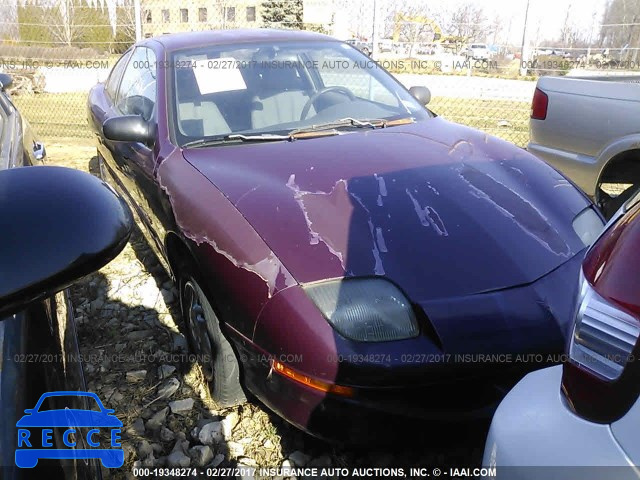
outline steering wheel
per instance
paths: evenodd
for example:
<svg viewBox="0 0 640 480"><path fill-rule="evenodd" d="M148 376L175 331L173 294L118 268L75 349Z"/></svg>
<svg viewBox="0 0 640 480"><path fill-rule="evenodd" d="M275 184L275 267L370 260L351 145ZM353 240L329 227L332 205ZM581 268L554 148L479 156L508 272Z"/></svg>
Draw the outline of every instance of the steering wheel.
<svg viewBox="0 0 640 480"><path fill-rule="evenodd" d="M311 107L315 102L319 98L323 95L330 92L338 92L343 94L347 96L351 102L357 99L356 98L352 91L345 87L341 86L330 86L322 89L312 95L306 103L302 110L300 118L301 121L306 119Z"/></svg>

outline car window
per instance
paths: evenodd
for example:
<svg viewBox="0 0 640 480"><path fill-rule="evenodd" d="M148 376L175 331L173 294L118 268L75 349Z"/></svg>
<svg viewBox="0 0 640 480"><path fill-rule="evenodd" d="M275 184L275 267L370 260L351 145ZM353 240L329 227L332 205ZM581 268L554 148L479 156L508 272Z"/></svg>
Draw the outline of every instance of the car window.
<svg viewBox="0 0 640 480"><path fill-rule="evenodd" d="M346 51L337 49L323 49L310 52L311 58L318 67L318 73L325 87L335 86L348 88L358 97L387 105L395 108L400 106L400 100L392 91L385 87L374 77L368 71L364 63L365 68L358 68L360 60L347 56Z"/></svg>
<svg viewBox="0 0 640 480"><path fill-rule="evenodd" d="M125 67L129 58L131 54L131 51L127 51L116 63L111 72L107 80L105 88L106 92L110 99L115 99L118 86L120 80Z"/></svg>
<svg viewBox="0 0 640 480"><path fill-rule="evenodd" d="M123 115L140 115L146 120L150 120L153 114L156 98L156 58L154 53L151 49L144 47L139 47L135 49L125 70L119 87L116 99L116 107Z"/></svg>
<svg viewBox="0 0 640 480"><path fill-rule="evenodd" d="M359 51L344 43L333 41L315 42L268 42L252 44L208 46L182 50L173 53L170 62L176 66L171 84L172 91L173 135L179 145L209 137L223 137L230 134L286 134L297 129L349 118L360 120L409 118L420 121L430 117L428 111L381 67Z"/></svg>

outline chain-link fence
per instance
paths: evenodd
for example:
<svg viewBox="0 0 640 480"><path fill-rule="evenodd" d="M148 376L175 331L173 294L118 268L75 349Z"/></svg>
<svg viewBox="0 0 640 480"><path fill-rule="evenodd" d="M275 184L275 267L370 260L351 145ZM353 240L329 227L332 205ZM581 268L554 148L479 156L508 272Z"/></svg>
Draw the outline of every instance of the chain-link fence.
<svg viewBox="0 0 640 480"><path fill-rule="evenodd" d="M546 41L528 1L514 8L511 15L496 16L484 7L482 2L439 3L423 0L293 0L273 1L239 0L61 0L54 2L6 0L0 7L0 70L14 74L13 99L40 135L47 137L89 137L86 122L86 93L96 82L104 81L119 55L137 40L170 33L210 29L260 28L269 27L319 31L346 41L372 57L406 86L426 85L432 92L429 108L448 119L474 127L523 146L527 144L529 111L537 76L545 74L587 73L591 70L637 70L640 23L630 16L639 0L627 0L621 13L620 0L610 1L605 11L593 13L591 23L581 27L573 19L570 3L558 34Z"/></svg>

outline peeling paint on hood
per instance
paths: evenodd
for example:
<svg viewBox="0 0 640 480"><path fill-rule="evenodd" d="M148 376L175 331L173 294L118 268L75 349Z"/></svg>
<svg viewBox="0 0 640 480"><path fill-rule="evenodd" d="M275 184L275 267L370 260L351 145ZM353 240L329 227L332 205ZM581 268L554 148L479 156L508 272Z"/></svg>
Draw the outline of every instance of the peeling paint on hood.
<svg viewBox="0 0 640 480"><path fill-rule="evenodd" d="M376 174L374 174L374 176L378 182L379 186L379 193L377 201L377 205L381 207L382 205L383 207L383 197L387 197L387 190L385 181L383 177Z"/></svg>
<svg viewBox="0 0 640 480"><path fill-rule="evenodd" d="M172 206L176 222L185 236L198 245L207 244L230 261L235 266L257 275L266 283L269 298L278 290L296 284L294 278L283 265L276 254L268 249L260 237L242 217L233 215L233 208L225 198L217 202L218 208L214 215L207 207L206 197L213 200L220 194L207 179L191 168L181 168L176 163L175 158L170 158L162 163L158 171L158 183L167 195ZM226 232L227 236L221 236L219 232ZM176 174L172 175L175 168ZM183 186L188 185L188 189Z"/></svg>
<svg viewBox="0 0 640 480"><path fill-rule="evenodd" d="M485 200L502 214L509 218L525 233L540 243L544 248L548 248L551 252L568 258L571 250L567 242L550 221L539 209L521 195L512 187L497 180L490 175L477 170L472 166L463 164L460 169L460 177L470 186L472 195L476 195L480 199Z"/></svg>
<svg viewBox="0 0 640 480"><path fill-rule="evenodd" d="M585 247L572 229L573 218L589 204L575 188L555 188L561 178L553 169L520 148L477 131L437 118L409 125L308 140L191 149L183 152L186 159L221 191L255 229L294 278L301 283L343 276L385 275L403 288L412 298L422 300L487 291L528 283L555 269Z"/></svg>
<svg viewBox="0 0 640 480"><path fill-rule="evenodd" d="M405 191L413 203L415 211L421 224L424 226L431 226L438 235L449 236L445 226L437 212L431 206L422 207L407 188Z"/></svg>
<svg viewBox="0 0 640 480"><path fill-rule="evenodd" d="M306 222L309 233L309 245L317 245L321 242L325 244L330 253L337 257L344 269L344 253L346 250L346 244L341 244L330 237L325 238L319 233L315 229L326 231L326 222L333 223L342 221L345 227L348 226L350 216L352 208L348 202L341 202L346 196L346 180L338 180L330 192L325 192L319 191L315 192L303 191L295 184L295 174L291 174L286 185L293 192L294 198L298 204ZM341 218L327 217L328 211L322 207L323 202L335 206L332 213L337 213L341 215Z"/></svg>
<svg viewBox="0 0 640 480"><path fill-rule="evenodd" d="M359 198L348 191L346 180L342 179L338 180L330 192L317 191L315 192L303 191L295 184L295 174L291 174L286 186L293 191L294 197L300 208L307 224L309 232L309 245L316 245L322 242L327 248L340 262L343 269L347 271L345 256L349 247L346 241L347 237L343 234L349 227L354 208L359 207L369 216L367 223L371 232L372 250L374 265L374 274L379 275L384 275L384 269L380 255L380 251L386 249L381 233L374 233L374 227L369 210ZM384 244L383 248L379 247L379 240ZM323 236L319 231L328 233ZM380 177L375 177L380 181Z"/></svg>

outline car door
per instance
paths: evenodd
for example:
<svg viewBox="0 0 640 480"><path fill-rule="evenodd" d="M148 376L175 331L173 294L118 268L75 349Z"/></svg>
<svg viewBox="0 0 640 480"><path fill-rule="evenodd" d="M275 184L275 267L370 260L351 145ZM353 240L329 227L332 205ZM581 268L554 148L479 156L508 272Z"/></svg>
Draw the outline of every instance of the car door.
<svg viewBox="0 0 640 480"><path fill-rule="evenodd" d="M162 251L162 235L157 231L162 228L155 214L154 200L157 196L157 188L155 182L155 174L156 158L153 144L148 145L140 142L122 142L103 139L110 151L113 173L146 230L146 236ZM124 70L112 108L111 115L141 115L147 122L157 123L155 106L157 99L157 69L155 52L151 48L140 46L135 48Z"/></svg>
<svg viewBox="0 0 640 480"><path fill-rule="evenodd" d="M89 123L97 138L98 144L97 148L100 158L100 172L103 179L108 181L115 180L114 164L114 160L111 152L112 146L102 135L102 125L105 120L110 117L116 115L115 108L115 103L118 90L122 76L134 49L130 49L122 55L113 68L105 84L99 84L93 87L89 95L88 106L88 111Z"/></svg>

